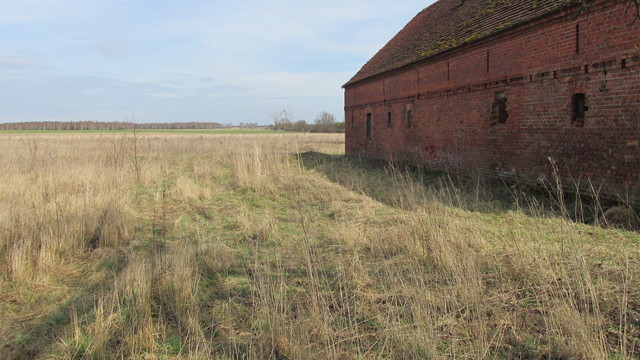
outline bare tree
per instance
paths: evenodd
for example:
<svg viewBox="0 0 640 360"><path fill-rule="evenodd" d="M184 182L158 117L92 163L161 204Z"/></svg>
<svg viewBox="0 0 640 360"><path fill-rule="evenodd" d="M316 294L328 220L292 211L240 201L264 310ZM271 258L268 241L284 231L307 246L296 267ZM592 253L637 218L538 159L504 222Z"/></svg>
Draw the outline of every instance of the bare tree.
<svg viewBox="0 0 640 360"><path fill-rule="evenodd" d="M292 131L299 132L308 132L309 130L309 124L304 120L299 120L295 122L294 121Z"/></svg>
<svg viewBox="0 0 640 360"><path fill-rule="evenodd" d="M271 116L274 121L274 130L291 130L292 126L292 121L291 121L293 114L291 111L285 109L285 110L273 112Z"/></svg>
<svg viewBox="0 0 640 360"><path fill-rule="evenodd" d="M334 115L327 112L323 110L316 118L314 122L315 126L315 131L320 132L336 132L336 120Z"/></svg>
<svg viewBox="0 0 640 360"><path fill-rule="evenodd" d="M632 23L630 24L622 25L622 27L626 26L630 26L634 24L639 18L640 20L640 0L628 0L628 5L626 11L628 13L632 7L635 7L634 15L634 19ZM587 10L588 5L587 4L587 0L581 0L581 6L575 16L575 18L579 17L585 10Z"/></svg>

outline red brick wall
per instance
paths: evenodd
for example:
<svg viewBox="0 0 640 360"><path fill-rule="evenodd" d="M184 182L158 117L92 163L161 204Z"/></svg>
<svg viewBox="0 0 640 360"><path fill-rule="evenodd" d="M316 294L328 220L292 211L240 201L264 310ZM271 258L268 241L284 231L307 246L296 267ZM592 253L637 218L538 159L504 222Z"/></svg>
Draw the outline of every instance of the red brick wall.
<svg viewBox="0 0 640 360"><path fill-rule="evenodd" d="M533 183L542 177L550 179L552 174L551 160L556 164L565 183L578 182L585 187L589 179L596 187L604 183L602 191L611 194L640 190L640 21L633 22L634 10L627 12L627 0L592 1L588 11L575 18L577 7L567 10L396 72L350 85L345 89L346 153L396 160L408 161L461 171L472 169L485 174L510 177ZM496 92L506 93L508 118L505 124L492 124L492 108ZM586 93L587 112L584 123L572 122L572 94ZM372 140L366 140L365 120L367 113L372 113ZM410 127L406 124L407 108L413 111L413 121ZM579 53L576 52L576 25L579 26ZM392 112L392 127L388 126L387 113Z"/></svg>

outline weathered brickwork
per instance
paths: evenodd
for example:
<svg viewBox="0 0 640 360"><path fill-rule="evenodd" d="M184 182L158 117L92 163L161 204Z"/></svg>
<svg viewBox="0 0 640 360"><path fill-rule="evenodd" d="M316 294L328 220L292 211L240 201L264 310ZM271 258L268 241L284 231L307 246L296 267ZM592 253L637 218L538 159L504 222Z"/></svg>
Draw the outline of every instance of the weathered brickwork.
<svg viewBox="0 0 640 360"><path fill-rule="evenodd" d="M593 187L608 195L637 196L640 187L640 21L634 22L634 11L628 11L628 0L589 1L589 9L576 17L578 6L565 8L519 26L398 69L348 83L345 87L346 153L413 162L456 171L476 171L487 175L507 177L530 183L553 178L555 165L564 184L579 183L584 190ZM367 135L367 116L371 113L370 131Z"/></svg>

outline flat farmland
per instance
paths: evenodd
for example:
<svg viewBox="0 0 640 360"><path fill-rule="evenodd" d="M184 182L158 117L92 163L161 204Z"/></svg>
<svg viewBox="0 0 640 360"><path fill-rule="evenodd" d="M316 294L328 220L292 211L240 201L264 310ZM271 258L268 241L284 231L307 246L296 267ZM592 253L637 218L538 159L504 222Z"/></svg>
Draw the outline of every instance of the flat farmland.
<svg viewBox="0 0 640 360"><path fill-rule="evenodd" d="M136 133L143 133L150 134L159 133L182 134L217 134L238 135L261 134L272 134L283 133L279 131L267 129L230 128L223 128L221 129L143 129L137 130L133 129L127 130L0 130L0 135L19 134L41 134L62 135L83 134L81 135L92 134L113 134Z"/></svg>
<svg viewBox="0 0 640 360"><path fill-rule="evenodd" d="M573 222L559 215L552 203L538 202L513 189L488 185L481 179L468 179L345 156L343 134L236 134L127 132L123 133L0 133L0 359L91 359L114 358L157 359L195 358L200 359L513 359L627 359L640 357L640 233Z"/></svg>

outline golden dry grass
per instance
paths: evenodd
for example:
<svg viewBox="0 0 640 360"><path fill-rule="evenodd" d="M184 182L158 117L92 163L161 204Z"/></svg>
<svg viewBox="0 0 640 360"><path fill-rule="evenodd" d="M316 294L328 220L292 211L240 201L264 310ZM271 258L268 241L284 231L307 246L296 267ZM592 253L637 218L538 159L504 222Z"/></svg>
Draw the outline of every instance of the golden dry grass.
<svg viewBox="0 0 640 360"><path fill-rule="evenodd" d="M482 358L565 359L631 359L640 355L640 236L635 233L568 222L543 210L542 206L521 207L497 201L483 182L459 183L446 175L420 174L344 156L342 135L184 135L179 134L3 135L0 139L0 354L0 358L99 358L336 359L367 358L406 359Z"/></svg>

